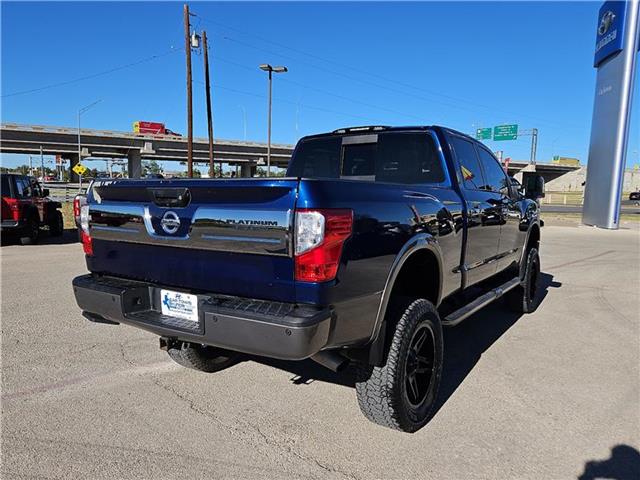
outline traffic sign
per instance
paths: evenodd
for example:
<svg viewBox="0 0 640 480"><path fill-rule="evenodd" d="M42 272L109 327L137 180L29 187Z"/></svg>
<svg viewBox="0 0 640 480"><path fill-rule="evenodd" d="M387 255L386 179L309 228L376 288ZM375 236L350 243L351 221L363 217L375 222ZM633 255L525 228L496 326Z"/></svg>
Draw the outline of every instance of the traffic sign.
<svg viewBox="0 0 640 480"><path fill-rule="evenodd" d="M490 140L492 137L492 128L488 127L490 128L478 128L476 131L476 139L481 140Z"/></svg>
<svg viewBox="0 0 640 480"><path fill-rule="evenodd" d="M518 124L508 124L504 125L495 126L493 130L493 141L513 140L517 139L518 131Z"/></svg>
<svg viewBox="0 0 640 480"><path fill-rule="evenodd" d="M72 169L76 174L80 175L84 175L84 173L89 169L80 163L77 163Z"/></svg>

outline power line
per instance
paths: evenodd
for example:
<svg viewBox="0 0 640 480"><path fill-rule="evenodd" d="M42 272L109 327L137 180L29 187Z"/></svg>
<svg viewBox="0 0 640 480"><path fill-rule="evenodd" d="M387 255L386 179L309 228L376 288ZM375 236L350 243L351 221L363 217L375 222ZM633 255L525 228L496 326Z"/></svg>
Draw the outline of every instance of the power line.
<svg viewBox="0 0 640 480"><path fill-rule="evenodd" d="M283 82L299 86L306 89L318 92L322 94L330 96L356 104L406 117L413 118L424 123L424 118L415 115L366 102L329 91L286 78L283 78L278 81ZM246 70L257 73L256 69L239 63L234 61L230 60L214 55L213 58L224 63L227 63Z"/></svg>
<svg viewBox="0 0 640 480"><path fill-rule="evenodd" d="M310 109L345 116L376 123L378 121L372 118L334 110L312 105L297 102L274 97L274 101L276 101L292 105L298 105ZM213 86L219 89L257 98L266 99L266 96L229 87L224 86L213 82ZM197 80L193 81L204 85L204 82Z"/></svg>
<svg viewBox="0 0 640 480"><path fill-rule="evenodd" d="M125 69L129 68L161 58L180 51L184 50L184 48L176 48L172 47L169 51L147 57L137 61L115 67L108 70L62 82L22 91L15 92L8 94L2 95L1 98L4 98L33 93L53 88L55 88L72 84L91 79Z"/></svg>
<svg viewBox="0 0 640 480"><path fill-rule="evenodd" d="M560 127L568 127L574 129L582 129L574 125L563 125L533 116L509 111L482 104L465 99L433 91L375 73L354 67L282 44L256 34L250 33L215 21L200 17L204 21L244 35L250 36L273 45L328 63L345 68L395 84L435 96L441 97L495 112L505 113L511 115L528 118L549 125ZM227 36L221 35L223 39L227 40L255 49L303 63L339 76L405 95L414 97L426 102L433 102L452 107L478 113L477 111L464 106L444 102L427 98L357 78L307 62L279 53L267 50Z"/></svg>

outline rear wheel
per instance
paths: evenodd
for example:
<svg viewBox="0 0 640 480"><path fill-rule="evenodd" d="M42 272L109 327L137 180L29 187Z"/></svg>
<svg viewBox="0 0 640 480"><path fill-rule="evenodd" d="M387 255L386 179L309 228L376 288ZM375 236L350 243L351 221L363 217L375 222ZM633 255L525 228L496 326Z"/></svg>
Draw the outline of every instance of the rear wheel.
<svg viewBox="0 0 640 480"><path fill-rule="evenodd" d="M438 389L441 377L443 360L443 336L439 316L433 304L426 300L419 299L410 304L403 313L395 328L386 362L380 367L362 364L358 365L358 378L356 384L357 399L362 412L370 421L390 428L407 432L415 432L427 423L434 413Z"/></svg>
<svg viewBox="0 0 640 480"><path fill-rule="evenodd" d="M168 353L172 360L184 367L210 373L219 371L228 368L238 361L239 357L238 353L213 347L199 345L186 342L182 342L175 345L168 349Z"/></svg>
<svg viewBox="0 0 640 480"><path fill-rule="evenodd" d="M532 313L537 307L539 302L538 291L540 272L540 262L537 248L531 248L527 254L523 279L520 285L505 294L506 301L510 309L517 313Z"/></svg>
<svg viewBox="0 0 640 480"><path fill-rule="evenodd" d="M60 211L56 210L51 219L49 225L50 236L62 236L64 229L63 216Z"/></svg>
<svg viewBox="0 0 640 480"><path fill-rule="evenodd" d="M39 220L34 216L28 220L24 231L20 239L22 245L31 245L37 243L40 233L40 227Z"/></svg>

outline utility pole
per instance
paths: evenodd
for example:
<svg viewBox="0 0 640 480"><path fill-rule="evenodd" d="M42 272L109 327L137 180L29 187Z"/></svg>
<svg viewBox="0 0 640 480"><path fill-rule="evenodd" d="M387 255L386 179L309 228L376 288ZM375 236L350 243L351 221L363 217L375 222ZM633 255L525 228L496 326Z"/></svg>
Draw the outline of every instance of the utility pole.
<svg viewBox="0 0 640 480"><path fill-rule="evenodd" d="M208 47L206 31L203 31L203 40L205 80L206 97L207 107L208 134L209 146L209 174L210 178L214 178L214 158L213 129L212 108L211 104L210 81L209 69L208 52ZM222 162L220 162L220 171L222 171Z"/></svg>
<svg viewBox="0 0 640 480"><path fill-rule="evenodd" d="M44 181L45 175L44 168L43 149L42 145L40 145L40 150L41 168L41 176L43 183Z"/></svg>
<svg viewBox="0 0 640 480"><path fill-rule="evenodd" d="M185 3L184 8L185 47L186 57L186 67L187 97L187 176L192 179L193 176L193 134L192 89L191 46L189 16L189 7Z"/></svg>
<svg viewBox="0 0 640 480"><path fill-rule="evenodd" d="M29 175L32 176L33 174L33 166L32 157L33 156L29 155Z"/></svg>

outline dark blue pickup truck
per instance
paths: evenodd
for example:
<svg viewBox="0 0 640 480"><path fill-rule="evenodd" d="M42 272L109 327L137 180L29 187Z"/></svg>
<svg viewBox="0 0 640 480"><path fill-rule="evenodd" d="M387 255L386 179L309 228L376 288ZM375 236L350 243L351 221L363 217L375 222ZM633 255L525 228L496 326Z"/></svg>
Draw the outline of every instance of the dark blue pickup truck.
<svg viewBox="0 0 640 480"><path fill-rule="evenodd" d="M80 231L89 274L73 279L76 300L88 321L131 325L159 334L161 347L179 364L211 373L229 366L243 353L290 360L312 359L336 371L350 361L358 372L356 390L361 410L371 421L396 429L415 432L432 417L442 370L443 342L442 327L455 325L503 294L510 306L522 313L535 309L539 262L540 220L536 199L543 195L544 184L540 177L526 182L529 191L518 191L490 150L472 138L444 127L359 127L306 137L297 144L285 178L138 180L103 180L94 182L80 216Z"/></svg>

